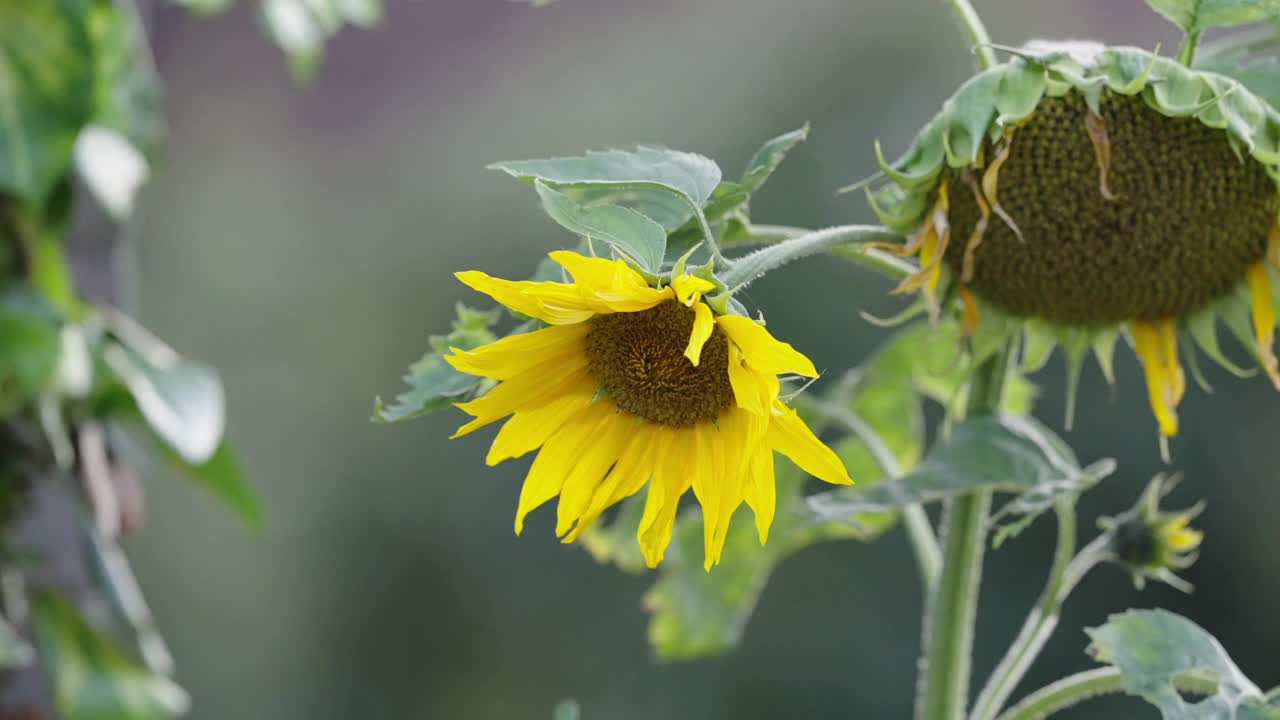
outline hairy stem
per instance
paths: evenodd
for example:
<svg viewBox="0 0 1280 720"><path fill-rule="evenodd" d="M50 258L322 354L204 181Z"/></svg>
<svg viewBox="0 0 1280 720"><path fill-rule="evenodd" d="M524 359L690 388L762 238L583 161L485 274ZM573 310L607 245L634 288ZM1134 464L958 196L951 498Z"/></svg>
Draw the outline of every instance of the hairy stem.
<svg viewBox="0 0 1280 720"><path fill-rule="evenodd" d="M1062 604L1081 579L1107 556L1107 536L1100 537L1075 556L1075 513L1073 500L1063 500L1058 503L1058 543L1053 567L1040 599L1028 614L1019 633L979 695L970 716L971 720L992 720L1008 700L1056 629Z"/></svg>
<svg viewBox="0 0 1280 720"><path fill-rule="evenodd" d="M915 713L917 720L961 720L967 707L974 628L991 498L991 490L981 489L950 498L944 511L943 534L943 568L938 587L927 603L923 637L924 657L918 685ZM995 412L1000 408L1010 354L1007 346L1003 351L985 360L975 373L970 389L968 409L970 415Z"/></svg>
<svg viewBox="0 0 1280 720"><path fill-rule="evenodd" d="M1039 720L1091 698L1123 692L1125 688L1124 675L1115 667L1105 667L1074 674L1053 683L1033 693L1001 716L998 720ZM1210 694L1216 691L1216 683L1212 678L1190 673L1174 677L1174 685L1180 690L1200 694Z"/></svg>
<svg viewBox="0 0 1280 720"><path fill-rule="evenodd" d="M1202 34L1198 31L1187 34L1179 51L1178 58L1178 62L1190 68L1194 60L1196 51Z"/></svg>
<svg viewBox="0 0 1280 720"><path fill-rule="evenodd" d="M986 70L998 64L998 60L989 35L981 19L969 0L945 0L952 9L958 25L960 29L972 47L979 70Z"/></svg>

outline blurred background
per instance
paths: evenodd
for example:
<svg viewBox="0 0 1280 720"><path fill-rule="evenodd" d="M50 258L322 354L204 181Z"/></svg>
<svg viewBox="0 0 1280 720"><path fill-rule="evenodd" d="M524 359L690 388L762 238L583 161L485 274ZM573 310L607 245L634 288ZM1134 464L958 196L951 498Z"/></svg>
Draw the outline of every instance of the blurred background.
<svg viewBox="0 0 1280 720"><path fill-rule="evenodd" d="M756 222L813 226L872 220L863 200L833 190L874 171L873 139L896 154L970 71L967 51L937 0L564 0L539 10L502 0L390 0L382 29L341 33L311 84L299 86L247 7L211 19L165 7L155 22L158 65L167 82L168 150L145 196L143 227L125 249L126 303L180 351L220 367L230 395L230 429L268 518L261 532L246 531L209 497L155 468L149 474L149 524L129 549L201 720L416 718L472 720L548 718L556 701L576 697L586 720L909 717L919 639L919 596L913 561L900 530L871 545L839 543L812 548L781 567L766 590L739 652L692 664L655 665L646 646L641 594L653 578L627 576L555 541L549 509L536 513L521 539L510 528L525 463L486 468L481 460L492 432L449 442L463 415L452 410L396 427L369 423L373 396L399 393L399 376L449 324L455 300L481 301L451 277L460 268L524 277L544 253L572 241L540 213L530 189L483 167L490 162L652 142L710 155L735 177L759 142L809 121L814 129L753 204ZM1187 475L1174 504L1208 498L1204 557L1187 575L1198 589L1189 597L1161 585L1138 594L1121 570L1104 567L1069 601L1061 628L1022 691L1089 665L1082 628L1126 607L1164 606L1193 618L1221 639L1247 674L1266 688L1280 682L1278 541L1280 400L1261 378L1240 382L1211 370L1217 393L1189 392L1171 466ZM771 328L832 371L857 363L886 333L859 320L855 309L892 310L886 282L854 267L819 259L796 264L751 288L751 300L768 310ZM1117 389L1107 388L1095 366L1086 369L1075 431L1065 435L1085 461L1116 456L1121 471L1085 499L1083 521L1124 509L1162 466L1137 362L1122 351ZM1097 38L1115 44L1176 47L1175 30L1138 0L978 0L996 42L1017 45L1032 37ZM1041 587L1053 547L1051 519L989 555L974 674L984 680ZM1084 705L1066 718L1154 718L1158 713L1138 701L1119 699ZM1042 373L1041 418L1061 430L1063 369L1058 359Z"/></svg>

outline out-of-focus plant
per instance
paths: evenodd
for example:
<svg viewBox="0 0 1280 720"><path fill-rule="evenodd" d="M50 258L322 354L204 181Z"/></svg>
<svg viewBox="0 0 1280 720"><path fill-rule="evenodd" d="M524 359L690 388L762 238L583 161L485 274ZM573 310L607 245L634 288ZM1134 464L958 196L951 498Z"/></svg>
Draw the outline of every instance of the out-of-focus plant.
<svg viewBox="0 0 1280 720"><path fill-rule="evenodd" d="M94 212L89 197L116 223L129 223L135 199L163 139L159 79L151 57L143 14L134 0L6 0L0 3L0 524L0 717L133 720L152 720L181 716L190 701L173 679L173 663L118 543L143 523L143 493L130 465L150 459L177 468L253 526L260 515L224 435L224 395L217 373L207 365L184 358L117 308L81 298L64 245L75 212ZM308 71L319 56L323 39L344 22L371 24L380 15L377 0L265 0L261 12L298 72ZM190 2L206 11L228 3Z"/></svg>
<svg viewBox="0 0 1280 720"><path fill-rule="evenodd" d="M654 654L665 661L693 659L733 649L772 570L794 552L823 541L872 541L901 521L915 551L926 608L914 715L920 720L1030 720L1107 693L1129 693L1153 703L1167 720L1280 718L1279 691L1263 692L1239 672L1219 643L1189 620L1161 611L1129 610L1088 631L1088 652L1103 665L1018 697L1023 678L1052 634L1069 594L1101 564L1119 564L1140 584L1153 578L1189 590L1176 573L1194 563L1203 537L1190 523L1198 512L1161 509L1171 485L1157 477L1129 511L1099 521L1099 534L1080 546L1077 499L1116 471L1110 459L1084 464L1055 432L1031 416L1034 389L1028 378L1060 347L1068 360L1070 402L1085 358L1094 356L1110 382L1118 340L1131 344L1144 369L1160 447L1167 460L1188 370L1204 386L1195 350L1243 376L1218 345L1219 320L1246 346L1264 375L1280 388L1274 341L1280 285L1280 76L1264 51L1279 44L1280 4L1231 0L1148 0L1187 34L1175 58L1135 48L1037 41L1016 49L994 45L969 1L949 0L978 67L902 155L860 184L884 225L810 230L753 223L749 201L808 128L770 139L735 180L702 155L650 147L492 165L535 190L547 215L574 238L527 280L510 281L467 270L458 279L506 307L509 315L460 307L457 323L409 370L407 392L374 410L376 422L399 422L454 404L472 416L459 435L505 419L488 454L490 464L537 451L517 503L517 533L526 513L558 496L556 534L629 573L658 568L646 601ZM915 301L889 324L896 333L862 362L809 392L814 366L737 297L752 280L815 253L845 258L892 279ZM973 634L985 548L999 546L1050 512L1059 532L1043 591L1002 660L977 690L971 687ZM1205 30L1253 23L1253 28L1199 48ZM924 406L939 403L945 419L937 433L926 433ZM811 493L808 476L850 486ZM823 323L841 322L832 302L812 316ZM943 505L937 528L924 508ZM676 509L689 490L699 502Z"/></svg>

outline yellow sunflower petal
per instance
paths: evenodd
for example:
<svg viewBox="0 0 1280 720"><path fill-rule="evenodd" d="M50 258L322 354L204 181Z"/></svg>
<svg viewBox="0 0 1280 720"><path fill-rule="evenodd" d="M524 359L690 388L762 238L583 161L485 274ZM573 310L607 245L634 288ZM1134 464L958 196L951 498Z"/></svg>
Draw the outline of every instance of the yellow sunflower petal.
<svg viewBox="0 0 1280 720"><path fill-rule="evenodd" d="M715 321L710 308L704 303L698 302L693 305L695 315L694 322L689 342L684 354L696 368L700 363L701 353L707 341L711 336L715 326Z"/></svg>
<svg viewBox="0 0 1280 720"><path fill-rule="evenodd" d="M549 254L552 259L566 269L575 280L574 291L579 297L600 312L635 312L647 309L671 297L670 290L658 290L649 286L642 276L621 260L611 260L583 256L569 251L557 251Z"/></svg>
<svg viewBox="0 0 1280 720"><path fill-rule="evenodd" d="M571 388L563 395L536 409L517 411L500 429L491 446L486 458L486 464L493 466L507 459L519 457L541 446L564 425L587 410L596 391L596 381L587 376L579 385Z"/></svg>
<svg viewBox="0 0 1280 720"><path fill-rule="evenodd" d="M584 339L590 328L587 324L579 324L555 326L503 338L495 342L469 350L450 349L453 354L444 357L447 362L461 372L501 380L508 379L543 363L569 353L585 353Z"/></svg>
<svg viewBox="0 0 1280 720"><path fill-rule="evenodd" d="M615 413L599 425L593 434L592 441L582 452L570 474L565 478L557 508L556 536L565 537L587 510L592 498L605 480L609 470L617 461L636 428L636 420L631 416Z"/></svg>
<svg viewBox="0 0 1280 720"><path fill-rule="evenodd" d="M1280 367L1274 349L1276 314L1266 262L1261 260L1248 267L1247 277L1252 299L1252 314L1258 354L1264 369L1276 388L1280 390Z"/></svg>
<svg viewBox="0 0 1280 720"><path fill-rule="evenodd" d="M656 434L649 429L630 433L630 439L620 454L616 464L595 492L587 508L572 531L564 538L564 542L572 542L586 529L591 526L606 509L639 491L652 476L652 451Z"/></svg>
<svg viewBox="0 0 1280 720"><path fill-rule="evenodd" d="M1132 327L1135 350L1141 360L1146 376L1150 401L1162 434L1168 437L1176 435L1178 428L1176 408L1185 389L1185 378L1177 357L1176 335L1172 319L1155 322L1135 321Z"/></svg>
<svg viewBox="0 0 1280 720"><path fill-rule="evenodd" d="M811 475L833 484L853 484L840 458L816 437L794 410L786 407L780 403L775 403L773 416L768 428L767 442L772 449L787 456L798 466Z"/></svg>
<svg viewBox="0 0 1280 720"><path fill-rule="evenodd" d="M702 278L687 274L683 274L674 278L671 285L677 298L683 305L690 306L700 298L701 294L714 289L714 283Z"/></svg>
<svg viewBox="0 0 1280 720"><path fill-rule="evenodd" d="M534 460L521 490L514 526L517 536L522 532L525 516L532 510L558 495L582 452L592 441L601 423L606 421L615 411L608 403L596 403L580 416L567 423L547 440Z"/></svg>
<svg viewBox="0 0 1280 720"><path fill-rule="evenodd" d="M735 344L730 344L729 349L728 376L738 407L760 416L767 416L778 393L778 384L776 376L762 374L745 365L742 353ZM773 383L771 394L767 379L772 379Z"/></svg>
<svg viewBox="0 0 1280 720"><path fill-rule="evenodd" d="M746 484L744 488L744 498L755 514L758 536L762 545L767 542L769 531L776 511L776 485L773 452L768 449L753 452L748 460Z"/></svg>
<svg viewBox="0 0 1280 720"><path fill-rule="evenodd" d="M461 409L476 418L458 429L450 439L460 437L520 410L532 410L565 393L567 389L577 385L587 377L588 358L585 353L580 356L573 355L566 358L558 358L555 362L536 366L528 371L504 381L476 400L455 405Z"/></svg>
<svg viewBox="0 0 1280 720"><path fill-rule="evenodd" d="M748 318L735 315L721 315L716 320L717 324L742 351L747 363L762 372L777 374L791 373L808 377L815 377L819 374L810 360L787 343L777 340L761 325Z"/></svg>
<svg viewBox="0 0 1280 720"><path fill-rule="evenodd" d="M696 454L696 441L692 432L662 427L658 429L653 452L654 471L637 535L647 566L653 569L660 563L670 542L676 514L681 496L690 488L689 467L700 461Z"/></svg>
<svg viewBox="0 0 1280 720"><path fill-rule="evenodd" d="M572 293L566 293L566 284L552 282L513 281L492 277L480 271L465 271L454 274L458 279L472 289L488 295L501 304L519 313L556 325L562 325L583 322L595 313L581 298L566 304L562 304L566 296L574 297ZM543 304L541 297L559 298L562 302L549 307Z"/></svg>

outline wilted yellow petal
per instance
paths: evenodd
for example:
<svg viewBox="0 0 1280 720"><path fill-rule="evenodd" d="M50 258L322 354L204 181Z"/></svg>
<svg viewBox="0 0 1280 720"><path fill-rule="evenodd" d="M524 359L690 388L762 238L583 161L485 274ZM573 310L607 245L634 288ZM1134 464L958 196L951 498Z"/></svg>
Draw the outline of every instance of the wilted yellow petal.
<svg viewBox="0 0 1280 720"><path fill-rule="evenodd" d="M787 343L777 340L761 325L748 318L735 315L721 315L715 321L732 342L737 344L748 364L761 372L776 374L791 373L808 377L815 377L819 374L810 360Z"/></svg>
<svg viewBox="0 0 1280 720"><path fill-rule="evenodd" d="M1276 321L1276 312L1266 262L1261 260L1248 267L1247 276L1252 298L1252 315L1258 354L1263 368L1277 389L1280 389L1280 363L1278 363L1274 348Z"/></svg>
<svg viewBox="0 0 1280 720"><path fill-rule="evenodd" d="M1155 322L1135 321L1132 326L1135 350L1142 363L1146 377L1150 402L1162 434L1169 437L1176 435L1178 428L1176 408L1185 388L1185 378L1177 357L1176 336L1172 319Z"/></svg>

